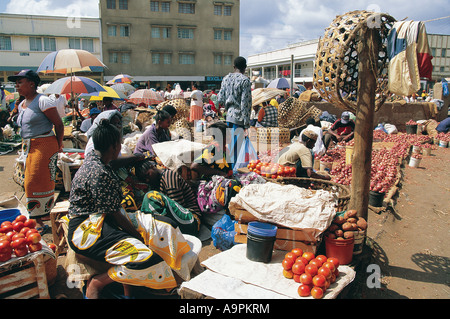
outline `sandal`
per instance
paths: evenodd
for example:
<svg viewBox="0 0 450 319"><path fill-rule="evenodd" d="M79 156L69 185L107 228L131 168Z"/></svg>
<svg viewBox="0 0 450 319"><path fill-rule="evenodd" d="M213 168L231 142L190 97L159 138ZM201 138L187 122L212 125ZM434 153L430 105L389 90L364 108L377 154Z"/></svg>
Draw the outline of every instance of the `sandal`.
<svg viewBox="0 0 450 319"><path fill-rule="evenodd" d="M49 229L49 226L47 225L42 226L44 227L37 227L36 229L39 233L41 236L45 234Z"/></svg>

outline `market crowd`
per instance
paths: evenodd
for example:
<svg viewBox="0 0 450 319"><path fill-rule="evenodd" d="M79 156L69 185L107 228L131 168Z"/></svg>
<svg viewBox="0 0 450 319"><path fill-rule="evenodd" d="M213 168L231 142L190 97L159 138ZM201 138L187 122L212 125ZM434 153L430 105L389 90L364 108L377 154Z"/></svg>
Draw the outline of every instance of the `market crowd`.
<svg viewBox="0 0 450 319"><path fill-rule="evenodd" d="M77 254L112 265L107 272L93 277L88 283L85 293L86 298L97 298L104 287L113 282L170 291L184 279L182 258L190 249L183 235L200 237L205 212L225 207L233 195L243 186L261 177L244 175L236 170L239 157L248 153L249 136L252 129L278 127L278 109L287 97L288 93L263 102L259 105L252 105L252 87L250 79L244 74L247 67L245 58L239 57L234 60L234 71L225 76L217 93L213 90L206 93L195 83L184 92L179 85L168 85L164 90L154 89L166 103L162 106L141 104L135 105L105 97L102 101L92 102L84 98L61 95L48 95L39 91L40 77L34 71L24 70L8 79L13 82L20 97L2 104L2 128L8 125L18 132L23 140L22 155L26 158L24 188L29 216L36 219L41 234L48 230L43 221L53 207L58 156L63 150L64 126L76 123L76 130L86 135L88 141L84 153L84 161L75 174L71 184L68 220L68 244ZM279 164L296 168L296 177L330 179L328 175L321 175L313 168L315 155L323 155L327 149L342 141L352 141L355 128L354 114L345 111L337 116L327 114L329 125L325 132L317 118L308 118L305 126L292 143L281 150L277 160ZM155 144L173 141L174 137L170 127L180 110L169 101L183 98L188 91L189 111L186 119L193 130L212 137L211 143L205 146L182 171L164 167L153 148ZM131 155L121 153L124 136L123 112L137 107L155 109L154 122L143 130ZM436 129L449 132L448 118ZM191 177L195 175L196 179L186 179L185 172ZM300 92L295 92L297 98Z"/></svg>

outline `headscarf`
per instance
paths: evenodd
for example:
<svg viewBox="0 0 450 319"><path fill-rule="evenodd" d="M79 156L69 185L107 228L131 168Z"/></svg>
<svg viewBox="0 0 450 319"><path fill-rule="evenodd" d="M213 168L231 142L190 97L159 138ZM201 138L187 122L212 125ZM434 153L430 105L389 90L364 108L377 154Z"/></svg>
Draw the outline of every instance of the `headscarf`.
<svg viewBox="0 0 450 319"><path fill-rule="evenodd" d="M102 119L106 119L111 120L116 114L122 121L122 114L117 110L107 110L109 111L104 111L99 114L95 119L90 128L86 133L87 138L89 139L93 134L93 133L98 126L100 122Z"/></svg>
<svg viewBox="0 0 450 319"><path fill-rule="evenodd" d="M279 106L278 101L277 103L276 99L273 99L270 101L270 105L274 106L274 107L278 108Z"/></svg>

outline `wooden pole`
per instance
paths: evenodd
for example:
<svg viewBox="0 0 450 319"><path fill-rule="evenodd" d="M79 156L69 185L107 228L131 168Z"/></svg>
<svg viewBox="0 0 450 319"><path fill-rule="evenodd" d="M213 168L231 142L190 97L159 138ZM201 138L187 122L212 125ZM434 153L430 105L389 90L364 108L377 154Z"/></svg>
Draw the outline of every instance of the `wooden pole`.
<svg viewBox="0 0 450 319"><path fill-rule="evenodd" d="M351 197L349 205L349 209L356 209L359 217L364 217L367 221L370 184L371 162L374 123L375 101L375 97L377 85L376 73L377 63L377 56L379 41L378 29L364 27L361 29L358 50L359 64L358 68L359 76L357 103L356 122L354 137L354 150L352 164L352 172Z"/></svg>

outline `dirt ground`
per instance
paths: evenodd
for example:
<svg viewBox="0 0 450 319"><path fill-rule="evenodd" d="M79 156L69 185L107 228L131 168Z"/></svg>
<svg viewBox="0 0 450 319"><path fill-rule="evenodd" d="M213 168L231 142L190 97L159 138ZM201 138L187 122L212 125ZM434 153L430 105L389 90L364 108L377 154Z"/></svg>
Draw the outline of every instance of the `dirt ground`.
<svg viewBox="0 0 450 319"><path fill-rule="evenodd" d="M419 168L411 168L407 165L403 168L404 177L393 208L378 214L369 210L368 221L369 225L367 239L359 265L355 281L348 287L342 297L352 299L448 299L450 295L450 247L448 243L449 238L450 210L450 149L439 148L429 157L424 157ZM15 194L20 200L24 201L23 190L13 180L13 168L16 152L0 156L0 193ZM64 255L58 258L58 273L56 281L50 288L51 298L82 298L79 290L67 288L65 271L62 265ZM219 252L209 241L204 243L204 247L200 255L201 261ZM51 230L43 237L48 243L53 241ZM375 280L377 273L380 280Z"/></svg>

